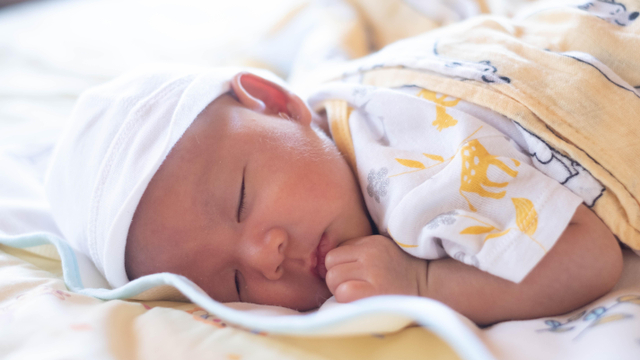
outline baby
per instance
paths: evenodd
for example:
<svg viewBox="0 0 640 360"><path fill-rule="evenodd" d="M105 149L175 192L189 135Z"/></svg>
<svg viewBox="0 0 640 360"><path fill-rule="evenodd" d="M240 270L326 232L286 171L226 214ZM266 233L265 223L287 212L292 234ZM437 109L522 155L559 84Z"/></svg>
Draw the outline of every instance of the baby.
<svg viewBox="0 0 640 360"><path fill-rule="evenodd" d="M615 284L621 272L621 252L615 237L596 215L569 194L571 214L556 214L567 221L555 239L537 239L553 246L536 260L520 282L508 281L445 255L447 250L436 250L438 260L419 259L405 252L383 228L380 233L369 216L358 181L348 163L333 142L326 120L313 113L300 98L267 73L234 69L192 70L155 69L121 78L83 94L76 107L71 124L56 150L46 188L57 221L70 244L89 256L114 288L145 275L161 272L181 274L195 282L214 299L223 302L237 301L283 306L303 311L316 308L333 294L340 303L383 294L401 294L430 297L448 305L479 324L565 313L603 295ZM519 262L531 261L527 257L504 260L516 269ZM463 200L457 207L470 206ZM417 99L433 106L428 99Z"/></svg>
<svg viewBox="0 0 640 360"><path fill-rule="evenodd" d="M133 218L126 247L125 262L129 279L164 271L182 274L193 280L215 299L222 301L239 301L282 306L302 310L318 307L333 293L339 302L349 302L365 297L383 294L400 294L424 296L440 300L479 323L562 313L591 301L611 289L621 272L621 258L618 244L606 226L585 205L580 205L555 246L521 284L515 284L449 258L429 262L409 255L390 239L373 233L356 179L328 135L319 126L302 100L279 86L252 74L238 73L231 81L231 91L209 104L176 144L147 187Z"/></svg>

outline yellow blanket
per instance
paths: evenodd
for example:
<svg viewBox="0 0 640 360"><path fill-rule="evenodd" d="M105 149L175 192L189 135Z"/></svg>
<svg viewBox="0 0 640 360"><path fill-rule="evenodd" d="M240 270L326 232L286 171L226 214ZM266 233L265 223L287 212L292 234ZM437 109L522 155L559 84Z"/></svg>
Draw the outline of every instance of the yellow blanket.
<svg viewBox="0 0 640 360"><path fill-rule="evenodd" d="M317 68L303 76L298 74L295 80L308 86L331 80L358 81L364 84L389 87L415 85L484 106L512 119L553 148L581 165L606 187L592 208L622 242L635 250L640 250L640 180L640 55L640 20L638 16L640 1L628 0L623 3L599 0L577 6L554 3L553 7L536 9L512 19L484 16L434 30L421 36L394 44L378 53L361 60Z"/></svg>

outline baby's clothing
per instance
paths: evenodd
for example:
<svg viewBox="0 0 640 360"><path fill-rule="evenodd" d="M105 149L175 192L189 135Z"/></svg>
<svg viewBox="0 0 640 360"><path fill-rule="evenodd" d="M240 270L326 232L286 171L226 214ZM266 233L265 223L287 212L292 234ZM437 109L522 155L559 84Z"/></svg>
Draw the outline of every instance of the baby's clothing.
<svg viewBox="0 0 640 360"><path fill-rule="evenodd" d="M585 200L536 168L530 154L531 149L527 143L528 133L503 116L484 108L414 86L391 89L348 83L326 87L311 98L311 105L330 99L339 99L345 102L333 101L327 108L331 121L330 126L333 138L357 175L369 211L380 232L391 238L409 254L425 259L435 259L448 256L513 282L520 282L557 241L571 219L578 205ZM590 191L599 193L601 186L588 174L590 182L584 181L579 186L583 189L595 184L596 188Z"/></svg>

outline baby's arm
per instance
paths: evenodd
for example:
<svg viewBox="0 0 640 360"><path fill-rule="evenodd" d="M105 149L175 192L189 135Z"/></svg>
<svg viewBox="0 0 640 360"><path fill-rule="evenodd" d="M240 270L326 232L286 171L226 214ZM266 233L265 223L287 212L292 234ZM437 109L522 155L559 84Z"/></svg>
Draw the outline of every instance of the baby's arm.
<svg viewBox="0 0 640 360"><path fill-rule="evenodd" d="M622 268L621 250L613 235L597 216L584 205L580 205L568 226L555 245L523 281L517 284L494 276L451 259L444 259L431 262L428 268L428 288L425 295L445 303L480 324L489 324L499 321L511 319L523 319L562 314L586 304L603 295L613 287L619 278Z"/></svg>
<svg viewBox="0 0 640 360"><path fill-rule="evenodd" d="M622 262L620 247L612 234L599 218L584 205L580 205L566 229L555 245L523 281L517 284L500 278L450 258L427 262L410 256L386 239L392 247L384 246L378 237L369 237L356 240L329 253L326 260L328 270L327 285L340 303L378 294L406 294L426 296L441 301L479 324L489 324L505 320L534 318L562 314L586 304L603 295L613 287L621 274Z"/></svg>

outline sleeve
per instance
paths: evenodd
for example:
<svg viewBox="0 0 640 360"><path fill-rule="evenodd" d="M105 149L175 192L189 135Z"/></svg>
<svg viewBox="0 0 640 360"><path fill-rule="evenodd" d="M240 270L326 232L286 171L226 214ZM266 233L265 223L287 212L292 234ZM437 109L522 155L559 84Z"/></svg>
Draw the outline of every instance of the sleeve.
<svg viewBox="0 0 640 360"><path fill-rule="evenodd" d="M501 136L489 136L470 140L461 146L449 162L435 175L411 188L392 209L388 209L388 232L390 237L409 254L426 259L432 259L448 256L513 282L520 282L536 265L553 246L569 223L582 199L556 181L548 177L533 167L528 157L519 152L508 138ZM402 187L402 183L397 181L396 186Z"/></svg>

